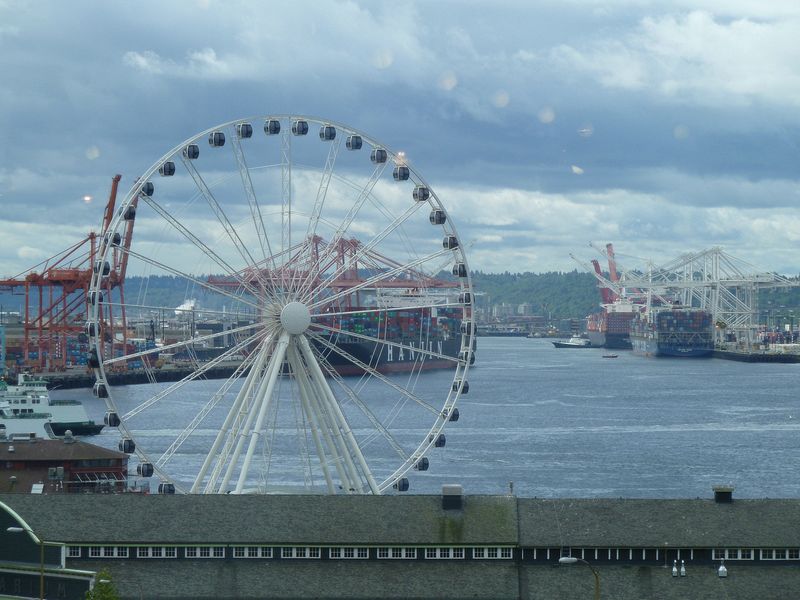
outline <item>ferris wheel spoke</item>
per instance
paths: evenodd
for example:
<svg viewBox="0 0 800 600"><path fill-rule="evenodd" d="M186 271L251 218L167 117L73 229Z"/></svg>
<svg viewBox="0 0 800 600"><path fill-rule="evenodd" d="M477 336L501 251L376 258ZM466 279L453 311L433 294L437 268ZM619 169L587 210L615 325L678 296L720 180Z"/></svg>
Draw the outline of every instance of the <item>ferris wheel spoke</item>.
<svg viewBox="0 0 800 600"><path fill-rule="evenodd" d="M251 365L255 360L255 355L250 355L241 362L234 372L213 395L187 426L156 461L157 466L162 467L167 464L172 457L188 438L194 433L197 428L224 397L232 386Z"/></svg>
<svg viewBox="0 0 800 600"><path fill-rule="evenodd" d="M312 322L317 319L322 319L337 316L353 316L365 314L382 313L406 311L411 311L428 308L463 308L464 304L457 302L433 302L425 304L418 304L406 306L389 306L381 308L371 309L355 309L340 311L336 311L315 313L311 315Z"/></svg>
<svg viewBox="0 0 800 600"><path fill-rule="evenodd" d="M380 494L379 487L370 470L352 431L349 424L344 416L334 395L328 384L305 335L299 335L297 339L302 354L309 368L312 379L316 382L319 389L322 393L321 400L328 402L328 407L336 421L348 447L348 451L344 456L349 466L352 461L351 457L354 455L361 469L361 473L366 480L370 490L374 494ZM363 493L361 478L356 481L356 492ZM351 469L355 471L355 466L351 464Z"/></svg>
<svg viewBox="0 0 800 600"><path fill-rule="evenodd" d="M188 375L163 390L139 405L122 416L122 420L129 420L155 404L190 382L196 380L210 370L229 359L243 350L260 336L264 335L264 331L260 331L241 342L227 349L218 356L210 360Z"/></svg>
<svg viewBox="0 0 800 600"><path fill-rule="evenodd" d="M397 275L407 272L415 267L452 251L453 250L443 249L423 257L416 260L385 271L371 277L351 287L315 302L309 305L309 309L314 309L324 305L332 303L340 299L350 295L362 289L371 287L388 279Z"/></svg>
<svg viewBox="0 0 800 600"><path fill-rule="evenodd" d="M224 211L209 188L202 176L195 167L193 161L185 157L181 157L185 167L194 181L196 186L208 204L217 220L223 228L245 264L253 267L257 262L250 253L246 245L243 243L236 230L230 222Z"/></svg>
<svg viewBox="0 0 800 600"><path fill-rule="evenodd" d="M314 341L319 343L344 358L350 363L357 366L371 376L387 385L405 397L417 403L424 409L438 417L441 411L408 390L390 380L378 371L338 346L330 342L320 335L307 332Z"/></svg>
<svg viewBox="0 0 800 600"><path fill-rule="evenodd" d="M319 361L329 378L333 379L337 383L344 393L362 412L398 455L404 461L408 459L407 453L387 428L383 424L380 420L348 385L344 381L341 377L324 357L318 356Z"/></svg>
<svg viewBox="0 0 800 600"><path fill-rule="evenodd" d="M183 272L175 268L166 265L160 262L138 253L132 250L127 250L128 254L150 265L168 272L183 279L187 282L201 287L214 293L230 298L236 302L246 305L258 310L261 308L255 301L249 301L244 298L215 285L209 282ZM254 297L258 297L257 291L251 289L240 280L240 285L252 293Z"/></svg>
<svg viewBox="0 0 800 600"><path fill-rule="evenodd" d="M347 330L344 330L314 322L309 326L340 335L344 335L386 346L395 347L408 352L411 358L418 354L424 356L438 359L452 361L454 365L460 362L458 358L443 353L425 349L421 347L417 347L406 344Z"/></svg>
<svg viewBox="0 0 800 600"><path fill-rule="evenodd" d="M198 343L202 343L235 334L256 329L262 329L264 325L258 324L250 324L216 333L191 338L171 344L157 347L137 352L114 358L103 359L103 364L107 366L118 363L175 349L188 347Z"/></svg>
<svg viewBox="0 0 800 600"><path fill-rule="evenodd" d="M291 134L288 130L281 134L281 251L285 253L291 246L291 233L292 187L292 147ZM287 282L285 276L285 269L281 269L282 281L282 288L286 290Z"/></svg>
<svg viewBox="0 0 800 600"><path fill-rule="evenodd" d="M402 223L413 215L422 203L416 202L403 213L386 226L379 234L375 236L365 244L359 244L356 249L354 254L349 261L345 261L334 269L334 271L320 282L313 291L309 291L309 286L306 287L306 296L313 298L315 292L326 289L350 268L350 264L356 264L377 246L381 242L399 227ZM325 250L328 252L336 250L336 245L330 242ZM329 257L324 254L322 260L326 260Z"/></svg>
<svg viewBox="0 0 800 600"><path fill-rule="evenodd" d="M190 313L195 309L187 309L168 307L160 305L125 302L116 302L104 300L103 305L118 308L123 308L128 311L136 310L145 311L158 311L162 313ZM232 319L251 319L255 316L253 312L240 312L229 310L224 311L206 308L202 308L203 315L208 316L224 317Z"/></svg>
<svg viewBox="0 0 800 600"><path fill-rule="evenodd" d="M231 146L233 149L242 183L247 199L254 227L258 238L263 260L271 259L273 270L277 268L268 235L264 224L263 215L254 188L247 163L245 155L241 146L239 136L233 127L231 138L232 142Z"/></svg>
<svg viewBox="0 0 800 600"><path fill-rule="evenodd" d="M248 290L251 294L255 294L255 289L249 287L243 279L240 279L237 270L215 252L187 229L177 218L173 216L150 197L143 196L145 202L178 232L215 263L229 276L236 278L242 287ZM120 246L119 248L124 253L141 259L143 256L129 249L126 249Z"/></svg>

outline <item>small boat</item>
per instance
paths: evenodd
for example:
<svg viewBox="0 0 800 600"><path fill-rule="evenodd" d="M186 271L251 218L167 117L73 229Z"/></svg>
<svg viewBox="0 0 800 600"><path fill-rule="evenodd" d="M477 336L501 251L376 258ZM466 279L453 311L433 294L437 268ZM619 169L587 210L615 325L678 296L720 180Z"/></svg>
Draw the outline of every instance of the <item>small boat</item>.
<svg viewBox="0 0 800 600"><path fill-rule="evenodd" d="M573 336L567 340L561 340L552 342L556 348L592 348L591 343L588 339L578 336Z"/></svg>
<svg viewBox="0 0 800 600"><path fill-rule="evenodd" d="M614 358L618 358L618 355L616 354L605 354L601 356L604 358L609 358L613 359Z"/></svg>

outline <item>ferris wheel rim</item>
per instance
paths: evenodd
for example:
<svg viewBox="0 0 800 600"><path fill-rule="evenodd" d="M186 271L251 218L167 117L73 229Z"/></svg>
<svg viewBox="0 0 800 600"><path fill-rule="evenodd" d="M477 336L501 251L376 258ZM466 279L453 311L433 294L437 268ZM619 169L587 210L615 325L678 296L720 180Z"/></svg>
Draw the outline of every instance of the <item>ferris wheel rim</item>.
<svg viewBox="0 0 800 600"><path fill-rule="evenodd" d="M447 234L455 237L457 243L454 253L466 269L466 277L458 279L461 291L472 295L472 284L466 254L455 227L443 203L415 168L406 161L402 154L394 151L374 138L358 130L334 121L303 115L281 114L256 116L232 120L212 127L189 138L166 153L143 174L129 190L111 221L109 230L116 232L124 219L124 211L142 197L143 188L164 163L174 157L189 145L215 132L260 120L301 121L318 124L322 127L330 125L347 134L360 136L365 143L375 148L383 149L394 163L407 166L413 183L427 187L430 193L427 204L444 212L446 218L442 228ZM461 393L454 383L460 378L465 383L471 362L454 359L455 365L453 383L439 412L441 418L436 418L421 442L393 472L376 485L379 492L387 491L414 467L415 463L431 449L447 424L450 411L454 409ZM186 491L170 473L160 467L157 460L152 460L147 452L137 445L135 452L141 463L149 463L162 481L173 484L178 491ZM97 382L103 384L108 388L106 402L109 411L115 409L119 413L104 368L111 362L101 360L95 371ZM470 354L474 352L474 328L470 326L469 331L462 335L462 346ZM98 294L104 289L102 272L94 271L90 291ZM310 324L308 329L316 327L315 319L325 315L311 312L315 308L319 308L324 302L306 306ZM124 420L117 426L124 439L136 440L134 432ZM305 334L305 329L296 334L307 342L294 350L305 353L308 338L313 338L314 333ZM101 246L100 261L106 261L113 245L106 243ZM464 316L472 317L472 307L470 302L457 304L464 310ZM100 302L93 305L91 316L92 322L99 323L98 313ZM99 354L102 350L102 341L99 335L95 339L94 349Z"/></svg>

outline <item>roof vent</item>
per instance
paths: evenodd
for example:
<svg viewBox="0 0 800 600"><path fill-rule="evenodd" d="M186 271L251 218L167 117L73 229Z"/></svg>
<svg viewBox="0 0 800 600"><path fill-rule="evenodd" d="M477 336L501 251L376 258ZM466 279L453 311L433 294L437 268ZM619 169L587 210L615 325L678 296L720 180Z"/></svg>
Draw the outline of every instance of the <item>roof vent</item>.
<svg viewBox="0 0 800 600"><path fill-rule="evenodd" d="M719 485L713 486L714 498L715 502L720 503L733 503L733 495L734 487L729 485Z"/></svg>
<svg viewBox="0 0 800 600"><path fill-rule="evenodd" d="M68 444L76 442L75 441L71 430L67 429L64 433L63 440L65 444Z"/></svg>
<svg viewBox="0 0 800 600"><path fill-rule="evenodd" d="M444 484L442 487L442 508L446 510L460 510L463 506L463 487L459 484Z"/></svg>
<svg viewBox="0 0 800 600"><path fill-rule="evenodd" d="M11 453L15 452L15 449L13 445L9 445L8 448L8 452Z"/></svg>

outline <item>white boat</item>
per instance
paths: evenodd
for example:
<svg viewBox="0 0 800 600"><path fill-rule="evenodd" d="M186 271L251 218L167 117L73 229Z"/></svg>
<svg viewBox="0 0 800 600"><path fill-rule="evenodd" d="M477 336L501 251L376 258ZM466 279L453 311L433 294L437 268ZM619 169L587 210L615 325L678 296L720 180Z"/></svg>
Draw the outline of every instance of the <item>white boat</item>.
<svg viewBox="0 0 800 600"><path fill-rule="evenodd" d="M590 340L579 336L573 336L567 340L561 340L552 342L556 348L588 348L592 347Z"/></svg>
<svg viewBox="0 0 800 600"><path fill-rule="evenodd" d="M67 430L71 430L74 435L95 435L102 430L103 424L97 424L89 418L82 404L75 400L52 400L46 386L46 381L39 379L28 373L23 373L18 376L18 385L9 385L0 379L0 427L4 426L8 435L34 433L40 437L62 437Z"/></svg>

